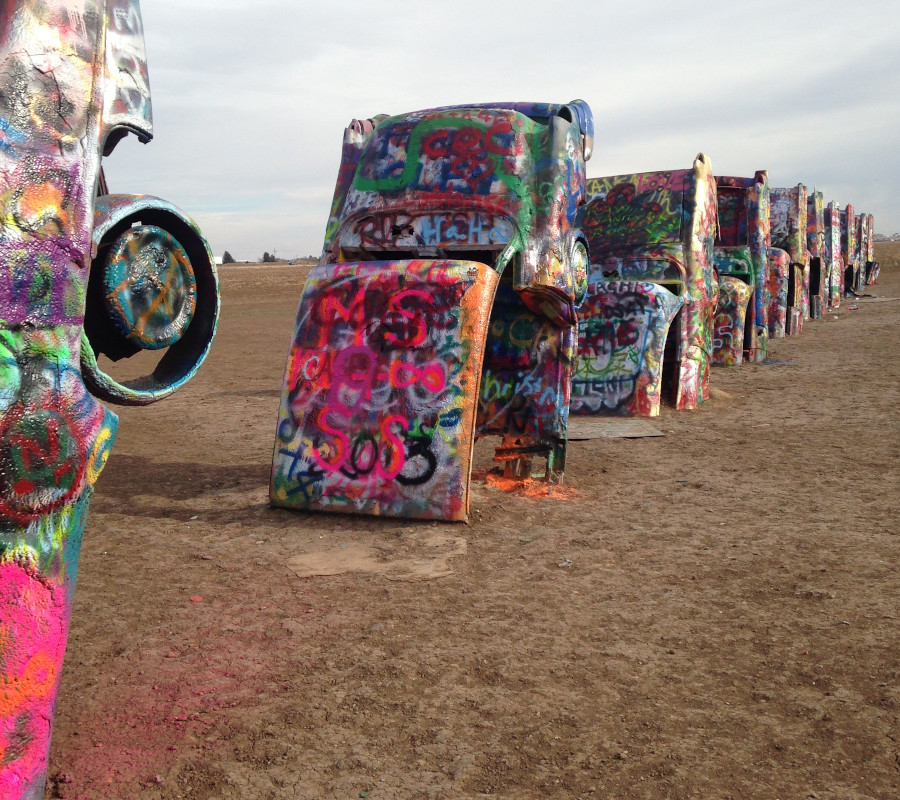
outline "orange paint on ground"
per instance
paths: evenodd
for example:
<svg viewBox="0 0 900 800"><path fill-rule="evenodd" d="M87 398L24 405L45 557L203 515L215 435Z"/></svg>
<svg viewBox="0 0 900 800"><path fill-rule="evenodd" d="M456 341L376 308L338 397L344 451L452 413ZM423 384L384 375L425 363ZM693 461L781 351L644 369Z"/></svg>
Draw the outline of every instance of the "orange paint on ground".
<svg viewBox="0 0 900 800"><path fill-rule="evenodd" d="M492 471L485 473L472 473L472 479L484 479L485 485L495 487L504 492L518 494L533 499L573 500L580 496L576 489L556 484L550 484L545 481L530 479L521 479L507 478L498 472Z"/></svg>

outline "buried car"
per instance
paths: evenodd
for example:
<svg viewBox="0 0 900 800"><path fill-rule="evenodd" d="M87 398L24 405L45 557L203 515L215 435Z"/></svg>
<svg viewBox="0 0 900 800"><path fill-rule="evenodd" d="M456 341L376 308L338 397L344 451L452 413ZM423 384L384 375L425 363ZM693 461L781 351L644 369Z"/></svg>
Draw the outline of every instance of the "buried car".
<svg viewBox="0 0 900 800"><path fill-rule="evenodd" d="M843 288L845 296L856 291L860 283L860 274L858 232L857 216L853 205L848 203L840 212L841 234L841 251L844 269L844 277Z"/></svg>
<svg viewBox="0 0 900 800"><path fill-rule="evenodd" d="M572 413L657 416L662 396L667 393L677 409L693 409L708 397L712 341L712 322L718 288L713 269L713 234L716 222L716 185L707 156L698 154L691 169L623 175L592 179L587 182L588 201L580 215L580 226L588 239L591 264L587 296L581 314L578 362L572 388Z"/></svg>
<svg viewBox="0 0 900 800"><path fill-rule="evenodd" d="M823 317L828 304L828 293L829 272L825 260L826 255L825 242L826 235L825 226L825 209L823 193L815 189L808 194L807 221L807 242L809 281L809 314L811 319L819 319Z"/></svg>
<svg viewBox="0 0 900 800"><path fill-rule="evenodd" d="M826 284L827 309L836 308L840 306L843 289L844 273L841 249L841 234L840 207L831 201L825 208L824 217L824 224L825 228L823 278Z"/></svg>
<svg viewBox="0 0 900 800"><path fill-rule="evenodd" d="M776 308L774 316L779 319L783 316L786 321L784 331L789 335L795 335L801 331L804 320L809 318L809 282L807 238L807 189L803 184L788 188L771 188L770 193L770 216L771 248L786 253L788 262L786 308ZM769 261L771 270L779 270L784 260L780 255ZM781 295L772 292L772 303L777 302Z"/></svg>
<svg viewBox="0 0 900 800"><path fill-rule="evenodd" d="M868 214L865 221L867 232L865 259L865 282L867 285L876 283L880 272L880 266L875 259L875 251L874 247L875 243L874 218L873 214Z"/></svg>
<svg viewBox="0 0 900 800"><path fill-rule="evenodd" d="M576 307L586 290L587 244L575 225L577 208L584 202L585 162L592 152L593 124L590 109L582 100L566 104L506 103L440 108L352 122L345 132L342 158L322 255L304 287L288 359L278 421L270 489L270 501L277 506L442 519L467 519L473 438L492 434L501 438L495 457L514 476L531 475L533 459L546 459L546 478L560 479L564 468L569 397L576 342Z"/></svg>
<svg viewBox="0 0 900 800"><path fill-rule="evenodd" d="M753 362L764 361L768 352L768 311L767 294L768 272L768 249L770 245L768 172L763 170L756 172L753 178L717 176L718 232L715 243L714 256L720 290L714 329L714 363L725 365L739 365L745 360Z"/></svg>
<svg viewBox="0 0 900 800"><path fill-rule="evenodd" d="M102 160L129 131L146 143L152 136L151 105L138 0L75 0L53 4L31 0L0 0L0 286L0 673L0 798L43 798L52 723L66 645L82 537L93 486L105 464L115 437L118 419L93 396L116 403L145 404L169 395L194 373L209 349L218 313L218 284L209 248L192 221L172 205L152 197L96 196ZM109 363L151 349L161 356L152 373L139 380L117 380Z"/></svg>

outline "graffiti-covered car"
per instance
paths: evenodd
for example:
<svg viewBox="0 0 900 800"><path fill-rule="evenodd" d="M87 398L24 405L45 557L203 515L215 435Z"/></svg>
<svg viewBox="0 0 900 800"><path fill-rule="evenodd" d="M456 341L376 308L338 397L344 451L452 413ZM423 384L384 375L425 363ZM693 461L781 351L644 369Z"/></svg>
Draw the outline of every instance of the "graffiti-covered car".
<svg viewBox="0 0 900 800"><path fill-rule="evenodd" d="M844 291L846 296L858 288L860 271L857 216L853 204L848 204L840 212L841 234L841 250L844 267Z"/></svg>
<svg viewBox="0 0 900 800"><path fill-rule="evenodd" d="M784 188L771 188L770 193L770 218L771 248L786 253L788 264L786 308L777 310L775 317L785 316L786 321L785 332L789 335L795 335L801 331L804 320L809 318L809 282L807 238L807 188L799 183L796 187ZM780 266L782 260L780 256L776 260ZM770 265L774 270L778 265Z"/></svg>
<svg viewBox="0 0 900 800"><path fill-rule="evenodd" d="M341 163L322 255L304 288L288 359L277 430L270 491L271 502L278 506L445 519L467 518L473 436L499 435L496 457L514 475L528 475L534 458L545 458L547 478L560 478L564 466L569 395L575 348L576 308L586 289L587 245L574 223L577 210L584 201L585 163L592 149L593 126L590 108L581 100L567 104L505 103L440 108L352 122L345 132Z"/></svg>
<svg viewBox="0 0 900 800"><path fill-rule="evenodd" d="M694 409L708 397L712 341L712 323L718 288L713 269L713 240L716 221L716 185L707 156L699 154L691 169L629 174L587 180L588 202L580 214L579 226L588 238L590 269L587 296L580 313L579 355L573 386L572 413L657 416L663 394L668 393L676 409Z"/></svg>
<svg viewBox="0 0 900 800"><path fill-rule="evenodd" d="M825 263L825 207L823 193L815 189L807 195L807 241L809 284L809 315L811 319L819 319L823 317L828 304L828 289L829 275Z"/></svg>
<svg viewBox="0 0 900 800"><path fill-rule="evenodd" d="M875 268L874 255L874 246L872 229L874 225L871 215L865 212L861 212L856 216L857 230L857 256L856 260L858 265L857 280L854 290L858 292L863 292L866 285L871 282L873 272Z"/></svg>
<svg viewBox="0 0 900 800"><path fill-rule="evenodd" d="M866 282L866 265L868 249L868 227L867 220L868 216L865 212L861 212L855 217L856 227L856 281L853 287L856 292L863 292Z"/></svg>
<svg viewBox="0 0 900 800"><path fill-rule="evenodd" d="M0 383L0 706L0 798L42 798L51 730L72 605L80 547L93 486L105 464L116 434L117 418L91 395L119 403L144 404L168 395L192 375L210 347L218 312L218 290L212 255L194 223L174 206L151 197L96 197L101 161L128 132L145 142L152 137L150 96L138 0L70 0L62 4L27 0L0 0ZM160 358L151 373L138 380L116 380L113 363L142 350L156 350Z"/></svg>
<svg viewBox="0 0 900 800"><path fill-rule="evenodd" d="M839 308L843 291L844 272L841 248L841 232L840 209L837 204L830 202L825 209L824 215L825 235L823 277L827 286L827 308Z"/></svg>
<svg viewBox="0 0 900 800"><path fill-rule="evenodd" d="M865 281L867 285L876 283L880 272L880 267L877 261L875 261L875 251L874 247L875 243L874 217L871 213L866 216L867 236L867 243L865 255L865 271L866 277Z"/></svg>
<svg viewBox="0 0 900 800"><path fill-rule="evenodd" d="M720 289L714 326L714 362L723 365L739 365L744 361L764 361L768 352L768 311L767 294L768 272L768 250L770 246L768 172L763 170L756 172L753 178L717 176L718 230L715 242L714 256Z"/></svg>

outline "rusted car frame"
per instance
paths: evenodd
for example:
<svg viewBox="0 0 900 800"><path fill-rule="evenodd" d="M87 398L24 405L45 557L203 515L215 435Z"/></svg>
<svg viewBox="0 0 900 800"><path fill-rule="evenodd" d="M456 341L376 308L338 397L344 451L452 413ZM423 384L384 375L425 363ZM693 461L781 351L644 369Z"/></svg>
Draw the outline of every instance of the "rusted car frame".
<svg viewBox="0 0 900 800"><path fill-rule="evenodd" d="M345 132L341 164L322 256L301 297L280 409L270 491L271 502L278 506L443 519L467 518L473 436L500 436L496 457L515 476L539 473L533 459L546 459L546 478L558 480L564 469L569 397L576 342L576 308L586 289L587 245L575 225L576 210L584 201L584 165L592 149L593 125L589 107L581 100L567 104L511 103L448 107L352 122Z"/></svg>

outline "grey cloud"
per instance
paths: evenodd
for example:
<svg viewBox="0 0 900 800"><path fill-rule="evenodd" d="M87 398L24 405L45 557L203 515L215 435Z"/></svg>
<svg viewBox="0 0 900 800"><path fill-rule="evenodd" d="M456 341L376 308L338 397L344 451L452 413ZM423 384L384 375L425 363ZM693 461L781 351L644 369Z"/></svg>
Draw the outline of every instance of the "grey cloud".
<svg viewBox="0 0 900 800"><path fill-rule="evenodd" d="M352 117L406 111L435 105L496 100L568 100L580 95L592 105L597 125L595 156L588 166L592 175L688 166L697 150L707 151L718 173L748 174L768 167L775 182L827 186L837 201L875 212L878 230L900 229L900 200L890 181L898 173L895 141L900 54L890 42L900 17L892 4L879 0L849 11L845 2L728 4L706 0L686 8L669 2L630 3L575 0L558 9L533 2L459 0L452 5L403 1L308 3L291 0L262 0L251 5L235 0L144 0L144 12L157 138L146 148L126 141L107 163L115 190L156 193L181 205L200 220L217 254L226 248L241 259L275 248L288 256L319 251L339 161L342 130Z"/></svg>

